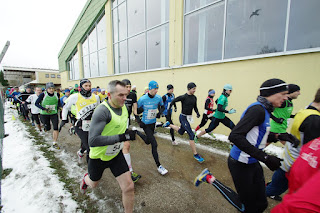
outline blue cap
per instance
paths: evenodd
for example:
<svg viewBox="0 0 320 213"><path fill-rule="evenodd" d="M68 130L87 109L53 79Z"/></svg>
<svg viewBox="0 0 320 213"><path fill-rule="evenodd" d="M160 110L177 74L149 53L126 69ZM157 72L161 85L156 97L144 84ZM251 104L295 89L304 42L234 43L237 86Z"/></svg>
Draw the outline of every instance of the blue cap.
<svg viewBox="0 0 320 213"><path fill-rule="evenodd" d="M154 89L160 88L159 87L159 86L157 82L153 80L149 82L149 90Z"/></svg>
<svg viewBox="0 0 320 213"><path fill-rule="evenodd" d="M92 92L94 92L98 90L96 88L92 88Z"/></svg>
<svg viewBox="0 0 320 213"><path fill-rule="evenodd" d="M225 85L224 85L223 89L226 90L232 90L232 85L231 84L227 84Z"/></svg>
<svg viewBox="0 0 320 213"><path fill-rule="evenodd" d="M208 94L208 95L212 95L215 94L215 90L211 90Z"/></svg>
<svg viewBox="0 0 320 213"><path fill-rule="evenodd" d="M66 90L63 92L67 93L65 92L70 92L70 90L69 89L65 89Z"/></svg>

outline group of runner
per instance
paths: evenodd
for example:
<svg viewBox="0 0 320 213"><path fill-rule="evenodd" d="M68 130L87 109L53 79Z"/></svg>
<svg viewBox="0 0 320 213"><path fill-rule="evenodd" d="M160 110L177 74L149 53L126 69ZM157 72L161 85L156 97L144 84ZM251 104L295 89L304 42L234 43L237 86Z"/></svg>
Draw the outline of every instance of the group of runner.
<svg viewBox="0 0 320 213"><path fill-rule="evenodd" d="M260 86L260 94L256 102L252 104L244 111L238 124L234 124L226 115L236 113L235 109L228 110L228 98L232 92L232 85L226 84L223 88L222 93L216 101L216 109L214 105L215 90L210 89L206 99L202 121L193 132L190 123L193 123L192 114L194 110L198 119L200 115L197 105L196 84L191 81L187 86L186 94L176 97L173 93L175 87L171 84L167 85L167 93L161 97L158 93L159 86L156 81L150 81L143 95L138 100L136 91L132 89L131 83L128 79L111 81L107 86L107 94L103 89L99 95L93 88L89 79L81 79L79 89L73 94L69 96L70 90L66 89L63 96L56 92L52 82L47 83L45 92L41 93L41 88L35 88L36 94L31 95L23 101L31 104L31 114L41 132L40 119L43 124L46 131L51 129L50 120L53 125L53 146L59 148L57 141L59 132L68 121L69 117L76 134L81 139L81 147L77 154L80 163L87 152L88 173L84 175L80 185L80 193L85 193L88 186L95 188L98 184L105 169L109 167L118 182L122 191L122 201L126 212L132 212L134 196L134 183L142 177L132 169L130 150L130 141L136 140L137 134L147 145L151 144L151 150L158 172L162 175L166 175L169 171L159 162L158 145L154 135L156 126L169 127L172 141L172 145L179 145L174 136L174 130L181 135L186 131L189 136L189 144L193 153L193 157L200 163L205 161L198 153L195 145L200 137L206 133L211 133L221 123L232 130L228 140L233 144L228 161L228 166L236 188L237 193L221 183L206 168L195 180L196 187L203 182L213 184L232 205L242 212L263 212L268 205L266 196L280 201L279 195L288 189L288 181L285 175L288 171L299 154L302 145L320 136L319 120L320 116L320 88L314 101L306 110L296 114L291 134L287 132L287 121L291 116L293 107L292 100L297 98L300 93L300 86L292 84L288 85L280 79L269 79ZM263 150L268 142L282 141L285 145L285 154L283 163L278 157L266 154ZM275 172L272 182L265 186L264 176L259 161L265 163L268 168ZM178 112L176 102L181 102L181 112L179 116L180 126L174 125L172 119L172 111ZM132 113L138 125L143 129L143 133L130 126L130 117ZM60 128L58 128L58 107L62 108ZM157 126L157 120L161 117L166 117L166 123ZM197 130L203 127L211 119L208 128L197 134ZM11 97L17 98L19 94L15 94ZM41 119L36 118L39 113ZM271 117L271 130L269 125Z"/></svg>

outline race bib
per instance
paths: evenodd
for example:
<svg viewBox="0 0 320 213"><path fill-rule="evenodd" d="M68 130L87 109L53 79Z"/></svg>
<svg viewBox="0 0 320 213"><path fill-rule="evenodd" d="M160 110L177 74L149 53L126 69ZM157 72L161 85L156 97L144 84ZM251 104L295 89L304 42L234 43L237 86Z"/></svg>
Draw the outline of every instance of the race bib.
<svg viewBox="0 0 320 213"><path fill-rule="evenodd" d="M51 110L55 110L56 105L47 105L47 109Z"/></svg>
<svg viewBox="0 0 320 213"><path fill-rule="evenodd" d="M189 123L193 123L194 121L192 115L187 115L187 119Z"/></svg>
<svg viewBox="0 0 320 213"><path fill-rule="evenodd" d="M119 142L113 145L108 145L105 155L109 156L113 156L118 153L119 153L122 148L123 148L124 144L123 142Z"/></svg>
<svg viewBox="0 0 320 213"><path fill-rule="evenodd" d="M28 104L27 107L29 109L31 109L31 104Z"/></svg>
<svg viewBox="0 0 320 213"><path fill-rule="evenodd" d="M147 115L147 119L152 119L156 118L157 113L157 109L149 109Z"/></svg>
<svg viewBox="0 0 320 213"><path fill-rule="evenodd" d="M91 122L91 120L83 120L82 123L82 130L85 131L89 131Z"/></svg>

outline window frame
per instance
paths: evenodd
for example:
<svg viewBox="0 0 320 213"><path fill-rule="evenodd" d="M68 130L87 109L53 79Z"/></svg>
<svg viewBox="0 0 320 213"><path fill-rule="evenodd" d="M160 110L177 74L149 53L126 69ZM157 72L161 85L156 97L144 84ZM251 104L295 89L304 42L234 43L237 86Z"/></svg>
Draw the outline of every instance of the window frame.
<svg viewBox="0 0 320 213"><path fill-rule="evenodd" d="M225 49L226 27L227 14L228 4L228 0L218 0L185 13L186 9L186 0L184 0L183 17L183 32L182 63L181 67L190 67L195 66L212 64L228 62L254 59L265 58L280 56L300 54L307 53L320 52L320 47L308 48L301 49L297 50L287 50L289 26L290 21L289 18L290 18L291 0L287 0L286 20L283 51L279 52L245 56L239 57L229 58L225 58ZM215 60L211 61L201 62L186 64L185 61L185 17L190 14L211 6L211 5L224 1L225 3L224 13L223 34L222 45L223 43L222 50L222 55L221 60Z"/></svg>
<svg viewBox="0 0 320 213"><path fill-rule="evenodd" d="M147 49L148 45L147 40L148 42L148 35L147 37L148 32L153 30L157 28L160 28L166 25L168 25L168 33L170 36L170 31L169 33L170 27L170 17L168 17L168 20L162 23L153 26L149 28L148 29L147 22L147 9L146 4L147 0L144 0L144 20L145 18L144 25L144 30L141 31L130 36L128 36L128 10L127 1L129 0L123 0L121 3L117 2L117 5L112 5L111 7L112 13L111 17L112 27L112 40L113 50L114 62L113 60L114 66L114 75L119 75L131 73L143 72L157 70L164 70L169 68L169 53L168 56L168 65L164 67L161 67L152 69L148 69L148 61L147 55L148 57L148 51ZM129 40L134 37L138 36L144 34L145 36L145 49L144 70L130 71L129 52ZM127 37L121 40L120 41L119 34L119 26L114 26L114 10L117 10L117 19L119 19L119 16L118 7L122 5L122 4L126 4L126 31ZM118 49L117 51L119 55L120 49L120 43L125 42L126 40L127 45L126 49L127 65L127 72L120 73L120 61L119 59L117 65L116 63L115 56L116 58L115 50L116 52L115 47L119 48ZM117 27L117 34L118 38L116 42L114 40L114 32L115 32L114 28ZM169 12L170 10L170 0L168 2ZM168 50L170 41L169 43L170 37L168 40ZM118 73L115 72L118 70Z"/></svg>

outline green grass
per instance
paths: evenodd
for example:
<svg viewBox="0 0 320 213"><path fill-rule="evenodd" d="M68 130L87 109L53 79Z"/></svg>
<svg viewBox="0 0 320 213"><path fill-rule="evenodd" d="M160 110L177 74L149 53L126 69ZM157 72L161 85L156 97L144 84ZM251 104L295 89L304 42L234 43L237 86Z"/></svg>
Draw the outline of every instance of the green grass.
<svg viewBox="0 0 320 213"><path fill-rule="evenodd" d="M89 196L81 194L79 188L79 183L78 179L68 177L68 172L63 161L55 156L55 151L50 150L52 146L45 142L44 138L34 129L30 122L22 121L26 126L27 130L30 134L30 138L33 142L34 145L38 147L41 152L42 152L44 157L48 160L50 164L50 168L54 169L54 174L58 175L59 180L64 183L64 188L72 194L72 199L76 201L78 205L78 210L82 210L84 212L88 212L93 213L98 212L97 205L97 203L89 198Z"/></svg>
<svg viewBox="0 0 320 213"><path fill-rule="evenodd" d="M11 173L13 169L11 168L6 168L8 169L4 169L2 172L2 179L4 179Z"/></svg>

